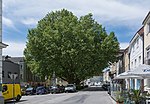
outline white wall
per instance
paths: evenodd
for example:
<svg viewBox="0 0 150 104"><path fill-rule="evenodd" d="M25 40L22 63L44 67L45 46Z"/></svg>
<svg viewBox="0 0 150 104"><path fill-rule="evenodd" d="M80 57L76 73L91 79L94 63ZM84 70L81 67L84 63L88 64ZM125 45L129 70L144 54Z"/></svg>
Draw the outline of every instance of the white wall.
<svg viewBox="0 0 150 104"><path fill-rule="evenodd" d="M109 71L105 71L104 73L103 71L103 81L105 82L106 81L110 82Z"/></svg>
<svg viewBox="0 0 150 104"><path fill-rule="evenodd" d="M130 44L130 70L132 70L137 67L141 64L143 64L143 37L141 36L137 33L133 39ZM135 89L138 89L139 87L139 82L140 84L139 80L135 79Z"/></svg>
<svg viewBox="0 0 150 104"><path fill-rule="evenodd" d="M136 33L137 36L130 45L130 67L131 71L132 69L137 67L141 64L143 64L143 38L137 34Z"/></svg>

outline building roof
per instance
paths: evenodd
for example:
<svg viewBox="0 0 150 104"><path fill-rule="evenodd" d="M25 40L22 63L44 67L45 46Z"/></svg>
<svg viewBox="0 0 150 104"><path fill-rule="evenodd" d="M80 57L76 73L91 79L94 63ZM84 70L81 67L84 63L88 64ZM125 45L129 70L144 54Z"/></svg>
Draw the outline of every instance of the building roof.
<svg viewBox="0 0 150 104"><path fill-rule="evenodd" d="M24 57L11 57L10 60L14 62L24 62Z"/></svg>
<svg viewBox="0 0 150 104"><path fill-rule="evenodd" d="M129 46L123 51L126 53L128 53L129 47Z"/></svg>
<svg viewBox="0 0 150 104"><path fill-rule="evenodd" d="M6 48L8 45L1 42L0 43L0 48Z"/></svg>
<svg viewBox="0 0 150 104"><path fill-rule="evenodd" d="M148 19L149 17L150 19L150 11L149 11L142 23L144 25Z"/></svg>
<svg viewBox="0 0 150 104"><path fill-rule="evenodd" d="M123 54L125 50L126 49L120 49L118 53L121 54Z"/></svg>
<svg viewBox="0 0 150 104"><path fill-rule="evenodd" d="M139 34L137 35L143 36L144 34L144 26L142 26L134 35L130 41L130 44L135 37L136 37L137 33Z"/></svg>
<svg viewBox="0 0 150 104"><path fill-rule="evenodd" d="M7 57L7 59L15 63L22 62L24 62L24 57L12 57L7 55L7 56L3 56L2 59L5 60L6 58Z"/></svg>
<svg viewBox="0 0 150 104"><path fill-rule="evenodd" d="M117 55L115 56L119 58L120 56L121 58L124 53L125 49L120 49Z"/></svg>

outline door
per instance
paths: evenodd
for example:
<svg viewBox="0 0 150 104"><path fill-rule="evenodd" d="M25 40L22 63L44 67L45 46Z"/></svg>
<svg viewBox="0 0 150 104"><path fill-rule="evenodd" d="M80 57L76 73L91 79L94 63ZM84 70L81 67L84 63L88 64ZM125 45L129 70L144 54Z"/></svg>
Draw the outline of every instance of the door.
<svg viewBox="0 0 150 104"><path fill-rule="evenodd" d="M2 92L4 99L6 100L11 98L10 92L8 86L9 85L3 85Z"/></svg>

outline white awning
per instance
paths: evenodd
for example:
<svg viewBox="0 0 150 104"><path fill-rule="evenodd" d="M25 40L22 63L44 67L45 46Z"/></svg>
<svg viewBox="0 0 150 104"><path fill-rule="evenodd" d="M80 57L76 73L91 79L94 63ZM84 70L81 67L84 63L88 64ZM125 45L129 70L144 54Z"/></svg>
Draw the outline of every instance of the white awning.
<svg viewBox="0 0 150 104"><path fill-rule="evenodd" d="M114 79L143 79L143 77L137 75L131 74L130 75L130 71L129 71L122 73L116 76Z"/></svg>
<svg viewBox="0 0 150 104"><path fill-rule="evenodd" d="M129 72L130 74L140 76L144 78L150 78L150 65L149 65L144 64L140 65Z"/></svg>

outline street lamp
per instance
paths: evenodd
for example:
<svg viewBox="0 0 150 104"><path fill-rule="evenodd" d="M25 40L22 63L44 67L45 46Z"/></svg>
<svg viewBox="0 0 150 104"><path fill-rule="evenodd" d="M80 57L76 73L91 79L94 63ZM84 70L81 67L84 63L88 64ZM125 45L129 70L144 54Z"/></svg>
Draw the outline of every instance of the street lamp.
<svg viewBox="0 0 150 104"><path fill-rule="evenodd" d="M53 86L56 86L56 76L54 71L52 77L52 82Z"/></svg>

